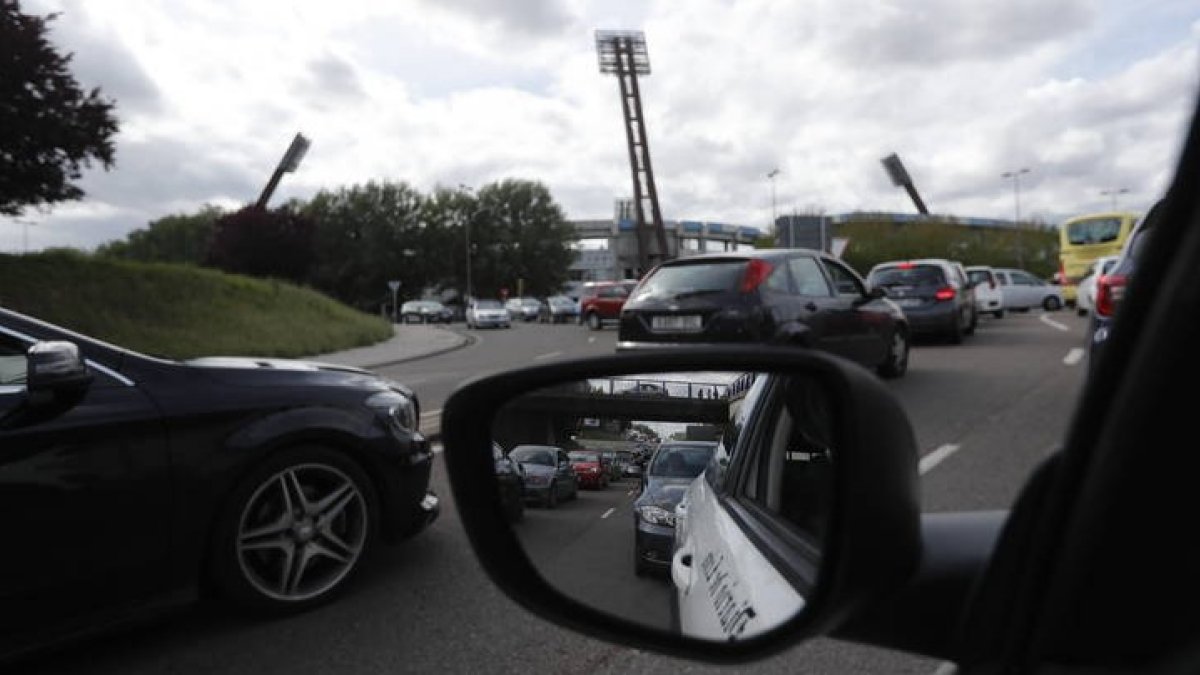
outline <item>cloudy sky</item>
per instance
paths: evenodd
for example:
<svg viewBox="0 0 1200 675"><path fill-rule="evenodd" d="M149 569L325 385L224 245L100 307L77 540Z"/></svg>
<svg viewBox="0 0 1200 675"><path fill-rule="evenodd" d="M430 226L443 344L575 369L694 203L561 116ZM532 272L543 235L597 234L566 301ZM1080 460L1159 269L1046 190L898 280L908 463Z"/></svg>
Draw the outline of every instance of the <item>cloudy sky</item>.
<svg viewBox="0 0 1200 675"><path fill-rule="evenodd" d="M627 0L520 0L298 1L114 0L103 2L25 0L26 12L62 12L53 25L53 41L73 54L76 78L116 99L121 127L114 170L87 173L86 200L23 216L29 226L0 219L0 251L20 250L26 228L31 249L53 246L93 247L166 214L214 203L233 207L254 199L297 130L313 140L301 170L286 177L276 201L371 179L405 180L423 189L519 177L545 181L571 218L608 217L631 188L616 80L598 73L593 30L644 29L653 72L642 84L649 136L664 217L767 226L773 208L768 171L779 168L776 186L778 211L913 210L904 192L892 187L878 160L893 151L901 155L933 212L1009 219L1013 213L1012 185L999 174L1023 166L1022 213L1050 221L1110 206L1101 190L1127 187L1121 205L1143 209L1166 186L1200 82L1200 6L1193 0L917 0L702 0L646 2Z"/></svg>

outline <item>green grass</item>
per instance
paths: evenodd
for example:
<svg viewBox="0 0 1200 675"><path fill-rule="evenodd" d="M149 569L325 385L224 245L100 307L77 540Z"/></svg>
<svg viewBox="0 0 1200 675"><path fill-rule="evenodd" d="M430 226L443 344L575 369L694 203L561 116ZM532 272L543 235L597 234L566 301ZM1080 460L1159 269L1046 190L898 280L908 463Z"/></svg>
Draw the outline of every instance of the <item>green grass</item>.
<svg viewBox="0 0 1200 675"><path fill-rule="evenodd" d="M256 279L185 265L135 262L98 258L75 252L59 251L24 256L0 255L0 306L142 353L176 359L210 355L300 357L375 343L393 335L387 321L354 310L314 291L278 281Z"/></svg>

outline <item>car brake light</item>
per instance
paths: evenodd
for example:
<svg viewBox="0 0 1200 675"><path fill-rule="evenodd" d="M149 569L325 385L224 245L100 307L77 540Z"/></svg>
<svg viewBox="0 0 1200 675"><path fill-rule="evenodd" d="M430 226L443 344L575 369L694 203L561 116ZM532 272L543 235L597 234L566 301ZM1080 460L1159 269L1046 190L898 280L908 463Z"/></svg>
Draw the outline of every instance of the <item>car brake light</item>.
<svg viewBox="0 0 1200 675"><path fill-rule="evenodd" d="M944 287L937 290L935 294L935 299L938 301L948 301L954 299L956 292L954 288L950 287Z"/></svg>
<svg viewBox="0 0 1200 675"><path fill-rule="evenodd" d="M909 270L914 268L914 264L910 262L903 262L898 265L898 268L904 270Z"/></svg>
<svg viewBox="0 0 1200 675"><path fill-rule="evenodd" d="M774 267L768 262L761 259L752 259L748 263L742 280L739 289L741 293L748 293L754 290L765 281L772 271Z"/></svg>
<svg viewBox="0 0 1200 675"><path fill-rule="evenodd" d="M1124 275L1114 275L1102 275L1097 282L1097 291L1095 303L1095 310L1098 315L1108 318L1113 316L1117 306L1123 298L1127 279Z"/></svg>

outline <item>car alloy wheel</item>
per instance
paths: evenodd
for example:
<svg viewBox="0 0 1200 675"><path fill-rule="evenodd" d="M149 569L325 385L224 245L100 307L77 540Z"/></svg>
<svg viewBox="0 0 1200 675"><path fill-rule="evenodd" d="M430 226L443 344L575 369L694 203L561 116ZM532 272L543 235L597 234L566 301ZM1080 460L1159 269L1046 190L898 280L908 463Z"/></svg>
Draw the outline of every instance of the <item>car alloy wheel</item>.
<svg viewBox="0 0 1200 675"><path fill-rule="evenodd" d="M893 334L887 358L884 364L880 366L879 371L882 376L888 378L898 378L906 373L909 359L910 347L909 340L906 334L900 330L896 330Z"/></svg>
<svg viewBox="0 0 1200 675"><path fill-rule="evenodd" d="M602 326L602 321L598 314L594 312L588 314L587 319L587 324L590 330L600 330Z"/></svg>
<svg viewBox="0 0 1200 675"><path fill-rule="evenodd" d="M1062 304L1057 297L1049 296L1043 300L1043 307L1045 311L1057 311L1061 308Z"/></svg>
<svg viewBox="0 0 1200 675"><path fill-rule="evenodd" d="M228 598L250 609L274 612L299 611L333 598L359 566L374 540L377 506L370 480L354 461L339 452L325 448L311 447L286 450L247 476L223 511L214 548L213 577Z"/></svg>

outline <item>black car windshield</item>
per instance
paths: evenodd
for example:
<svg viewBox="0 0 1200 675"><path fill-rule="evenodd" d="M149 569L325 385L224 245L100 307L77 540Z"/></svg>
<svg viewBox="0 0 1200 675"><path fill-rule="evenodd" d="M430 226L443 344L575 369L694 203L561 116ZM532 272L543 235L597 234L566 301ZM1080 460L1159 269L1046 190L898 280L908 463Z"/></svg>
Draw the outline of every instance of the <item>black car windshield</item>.
<svg viewBox="0 0 1200 675"><path fill-rule="evenodd" d="M672 478L693 478L702 473L714 451L714 446L668 446L659 450L648 475Z"/></svg>
<svg viewBox="0 0 1200 675"><path fill-rule="evenodd" d="M592 453L574 451L569 453L570 461L575 462L599 463L600 459L599 455Z"/></svg>
<svg viewBox="0 0 1200 675"><path fill-rule="evenodd" d="M744 259L712 262L662 266L639 287L637 295L674 295L730 291L735 289L741 278L747 263Z"/></svg>
<svg viewBox="0 0 1200 675"><path fill-rule="evenodd" d="M524 463L551 466L555 466L555 453L550 450L542 448L526 447L517 447L509 453L509 457L516 461Z"/></svg>
<svg viewBox="0 0 1200 675"><path fill-rule="evenodd" d="M932 265L913 265L882 268L872 272L868 281L875 286L918 286L939 285L945 282L942 268Z"/></svg>

